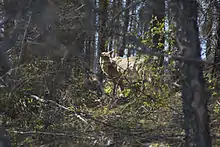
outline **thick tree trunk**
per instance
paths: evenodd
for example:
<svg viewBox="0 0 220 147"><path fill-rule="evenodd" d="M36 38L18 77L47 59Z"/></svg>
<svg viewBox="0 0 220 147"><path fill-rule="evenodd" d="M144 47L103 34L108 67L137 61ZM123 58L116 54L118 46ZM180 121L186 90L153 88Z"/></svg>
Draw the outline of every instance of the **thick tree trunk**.
<svg viewBox="0 0 220 147"><path fill-rule="evenodd" d="M212 146L211 141L209 130L208 113L207 106L208 96L206 91L204 87L204 83L203 74L201 67L198 63L188 62L184 62L182 69L182 72L184 75L182 83L182 99L183 103L184 123L184 127L186 135L185 146L189 146L208 147ZM177 32L177 37L176 39L179 47L183 53L186 58L197 59L201 59L201 52L198 29L197 22L197 4L196 0L169 0L169 5L174 16L176 22Z"/></svg>

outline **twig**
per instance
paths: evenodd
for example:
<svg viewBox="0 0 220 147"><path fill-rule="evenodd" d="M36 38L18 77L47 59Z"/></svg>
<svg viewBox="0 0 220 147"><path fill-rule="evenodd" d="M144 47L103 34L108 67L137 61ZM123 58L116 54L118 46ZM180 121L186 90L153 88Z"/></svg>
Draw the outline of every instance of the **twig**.
<svg viewBox="0 0 220 147"><path fill-rule="evenodd" d="M219 108L220 106L220 102L218 101L215 102L218 104Z"/></svg>
<svg viewBox="0 0 220 147"><path fill-rule="evenodd" d="M48 132L34 131L26 131L28 132L20 131L10 131L9 129L9 132L19 134L25 135L28 134L28 135L31 134L39 134L46 135L61 136L67 136L68 135L66 134L67 133L60 133L52 132ZM69 135L68 136L70 136L74 136L73 135Z"/></svg>
<svg viewBox="0 0 220 147"><path fill-rule="evenodd" d="M21 42L21 46L19 58L19 61L21 61L22 55L24 51L23 52L24 48L24 44L27 33L28 28L31 21L31 16L30 14L28 21L28 22L25 29L23 36L23 38Z"/></svg>
<svg viewBox="0 0 220 147"><path fill-rule="evenodd" d="M32 17L32 13L33 12L29 11L29 15L27 24L26 25L25 29L21 43L20 53L19 58L19 62L20 62L22 57L24 45L25 40L27 33L27 31L29 27ZM32 2L32 0L29 0L28 5L29 8Z"/></svg>
<svg viewBox="0 0 220 147"><path fill-rule="evenodd" d="M102 121L92 117L91 115L87 114L88 113L81 112L77 111L79 112L74 112L74 115L78 118L84 122L88 124L88 122L83 118L89 119L104 125L111 128L116 129L114 130L118 130L122 133L127 134L129 133L123 129L125 128L120 127L117 127ZM73 112L73 110L70 110L70 109L55 102L51 100L45 100L41 98L40 98L37 96L32 94L28 94L27 92L27 95L34 99L46 104L49 104L50 103L58 107L68 111L71 112Z"/></svg>
<svg viewBox="0 0 220 147"><path fill-rule="evenodd" d="M56 101L49 100L45 100L35 95L29 94L30 97L43 103L47 103L46 104L50 103L58 107L71 112L74 110L71 110L68 108L55 102ZM81 117L83 116L81 116L75 112L74 111L74 115L81 120L87 124L89 123L83 118Z"/></svg>
<svg viewBox="0 0 220 147"><path fill-rule="evenodd" d="M85 134L84 132L75 132L77 131L71 132L73 131L69 132L71 131L65 132L67 131L61 132L52 132L36 131L23 131L9 130L10 129L6 130L11 133L19 134L24 135L30 135L34 134L35 136L35 134L40 135L46 135L57 136L74 137L78 138L80 137L75 135L77 134L81 134L85 135ZM89 137L93 137L91 135L87 134L86 135Z"/></svg>
<svg viewBox="0 0 220 147"><path fill-rule="evenodd" d="M83 4L80 6L76 9L75 8L75 12L80 10L81 9L87 5L85 4Z"/></svg>

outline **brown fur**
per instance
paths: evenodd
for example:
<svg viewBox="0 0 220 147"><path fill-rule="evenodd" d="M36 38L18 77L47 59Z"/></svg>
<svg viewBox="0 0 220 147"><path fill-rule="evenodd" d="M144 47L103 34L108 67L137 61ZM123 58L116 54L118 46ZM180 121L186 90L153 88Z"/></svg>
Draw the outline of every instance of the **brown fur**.
<svg viewBox="0 0 220 147"><path fill-rule="evenodd" d="M113 81L114 85L119 85L122 91L123 89L123 79L125 79L131 82L134 80L136 81L138 78L145 79L146 79L146 71L144 70L143 69L145 59L143 58L139 58L136 56L127 58L117 57L112 57L112 52L102 52L100 58L100 62L101 68L103 72L107 77ZM114 88L115 91L116 86ZM141 80L144 81L146 80Z"/></svg>
<svg viewBox="0 0 220 147"><path fill-rule="evenodd" d="M136 57L137 56L127 58L117 57L111 57L112 53L113 52L103 52L100 57L100 60L101 68L104 74L108 76L110 78L118 78L125 74L132 78L132 77L136 76L138 71L142 70L141 69L144 65L144 58L140 58Z"/></svg>
<svg viewBox="0 0 220 147"><path fill-rule="evenodd" d="M112 59L111 54L112 56L112 52L104 52L102 53L101 54L100 59L100 63L102 71L107 77L108 78L112 80L114 84L114 90L115 92L116 88L118 84L123 91L122 78L121 80L122 73L118 70L116 62L113 60Z"/></svg>
<svg viewBox="0 0 220 147"><path fill-rule="evenodd" d="M109 52L103 52L101 55L100 60L101 68L104 74L108 76L110 78L119 78L121 75L122 74L118 71L116 62L112 60L111 55L111 53Z"/></svg>

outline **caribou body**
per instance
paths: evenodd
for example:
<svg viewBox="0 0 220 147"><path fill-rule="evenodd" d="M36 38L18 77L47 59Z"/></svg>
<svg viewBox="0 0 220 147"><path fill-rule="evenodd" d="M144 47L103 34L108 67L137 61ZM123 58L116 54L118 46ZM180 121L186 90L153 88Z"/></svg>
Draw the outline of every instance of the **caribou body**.
<svg viewBox="0 0 220 147"><path fill-rule="evenodd" d="M126 58L115 56L117 57L112 57L112 53L114 52L110 51L112 52L102 52L100 58L100 64L102 72L110 79L114 82L115 85L119 85L122 90L123 88L122 80L125 78L130 81L131 81L141 77L139 76L144 76L143 78L144 80L146 76L145 74L145 70L143 69L145 61L145 58L136 56Z"/></svg>

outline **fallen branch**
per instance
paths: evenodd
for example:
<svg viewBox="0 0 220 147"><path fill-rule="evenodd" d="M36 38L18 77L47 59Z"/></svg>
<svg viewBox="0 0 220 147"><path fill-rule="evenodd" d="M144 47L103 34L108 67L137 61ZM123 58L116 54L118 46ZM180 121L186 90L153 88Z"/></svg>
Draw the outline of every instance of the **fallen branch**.
<svg viewBox="0 0 220 147"><path fill-rule="evenodd" d="M49 100L45 100L35 95L29 94L27 94L31 97L29 98L32 98L43 103L48 104L49 104L49 103L54 105L60 108L68 111L73 112L73 110L71 110L68 108L55 102L56 101ZM75 116L81 120L85 123L88 124L88 122L81 116L75 112L73 113L74 115Z"/></svg>
<svg viewBox="0 0 220 147"><path fill-rule="evenodd" d="M97 119L93 117L89 114L82 112L79 111L77 112L74 111L74 113L73 111L73 110L59 104L52 100L45 100L37 96L32 94L26 93L27 97L28 95L29 97L41 102L47 104L51 104L56 106L67 111L71 112L73 112L73 114L75 116L87 124L89 123L84 119L89 119L94 121L98 123L106 126L119 131L124 134L129 135L131 134L125 130L124 129L123 127L118 127L107 123Z"/></svg>

